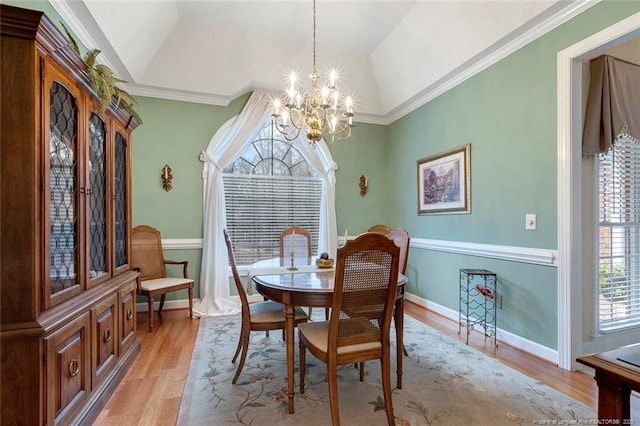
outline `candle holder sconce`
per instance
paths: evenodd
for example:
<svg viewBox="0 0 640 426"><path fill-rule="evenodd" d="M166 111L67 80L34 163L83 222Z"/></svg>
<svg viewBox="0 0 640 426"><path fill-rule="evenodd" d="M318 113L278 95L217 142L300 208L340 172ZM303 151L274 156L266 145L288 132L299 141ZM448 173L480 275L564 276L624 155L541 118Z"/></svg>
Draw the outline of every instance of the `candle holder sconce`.
<svg viewBox="0 0 640 426"><path fill-rule="evenodd" d="M359 183L360 193L361 197L363 197L367 194L368 188L368 179L365 175L361 175L359 179Z"/></svg>
<svg viewBox="0 0 640 426"><path fill-rule="evenodd" d="M163 189L167 192L171 190L172 188L171 182L173 177L171 167L167 165L166 163L162 169L162 173L161 176L163 184Z"/></svg>

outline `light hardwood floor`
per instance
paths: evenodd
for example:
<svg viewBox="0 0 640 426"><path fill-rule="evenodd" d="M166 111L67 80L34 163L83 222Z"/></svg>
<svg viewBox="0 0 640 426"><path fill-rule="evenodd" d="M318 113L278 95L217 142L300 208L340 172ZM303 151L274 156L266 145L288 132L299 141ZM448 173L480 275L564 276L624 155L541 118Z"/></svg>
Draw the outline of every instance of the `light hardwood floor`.
<svg viewBox="0 0 640 426"><path fill-rule="evenodd" d="M185 381L199 325L199 318L189 319L186 314L186 310L164 311L162 317L154 321L154 332L148 333L147 313L139 313L138 318L138 333L142 346L141 352L121 383L96 420L95 425L175 425L177 417ZM571 372L561 369L549 362L501 343L497 349L493 345L493 339L486 339L478 333L472 333L469 343L470 346L539 381L597 410L597 387L592 376L579 372ZM407 314L444 333L462 341L463 337L457 335L457 323L407 301L405 310Z"/></svg>

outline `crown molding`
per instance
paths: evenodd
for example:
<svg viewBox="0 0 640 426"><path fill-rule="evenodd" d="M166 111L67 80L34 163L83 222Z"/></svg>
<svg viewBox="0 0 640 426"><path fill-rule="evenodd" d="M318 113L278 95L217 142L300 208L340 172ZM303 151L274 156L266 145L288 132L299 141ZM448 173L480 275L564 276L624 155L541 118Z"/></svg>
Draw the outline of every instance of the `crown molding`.
<svg viewBox="0 0 640 426"><path fill-rule="evenodd" d="M485 50L464 64L426 88L385 115L386 122L381 124L390 124L420 107L506 57L588 9L601 1L599 0L583 0L575 2L545 19L525 32L510 39L500 46L495 45Z"/></svg>
<svg viewBox="0 0 640 426"><path fill-rule="evenodd" d="M60 1L49 1L50 4L62 18L69 29L77 38L80 43L89 50L97 48L101 50L103 54L97 56L96 61L107 66L113 70L117 70L121 78L132 79L129 73L125 66L117 66L107 58L113 55L117 58L118 57L109 45L96 41L86 29L86 20L90 19L91 21L95 22L83 2L73 2L62 0ZM123 69L127 73L120 73ZM109 52L105 51L106 48Z"/></svg>
<svg viewBox="0 0 640 426"><path fill-rule="evenodd" d="M476 56L387 113L382 115L369 113L358 114L356 122L370 124L389 125L422 106L521 48L600 2L600 0L580 0L574 2L539 22L524 33L514 36L509 36ZM235 98L231 96L147 86L134 83L130 83L122 86L132 95L171 100L198 103L219 106L226 106ZM98 44L85 29L76 12L69 7L66 1L54 1L52 5L79 38L81 43L89 48L95 48ZM254 83L247 91L263 88L260 83ZM116 69L105 58L101 57L102 61L112 69Z"/></svg>
<svg viewBox="0 0 640 426"><path fill-rule="evenodd" d="M135 96L140 96L163 99L204 104L218 106L228 106L233 99L229 96L189 91L155 87L129 83L121 85L127 92Z"/></svg>

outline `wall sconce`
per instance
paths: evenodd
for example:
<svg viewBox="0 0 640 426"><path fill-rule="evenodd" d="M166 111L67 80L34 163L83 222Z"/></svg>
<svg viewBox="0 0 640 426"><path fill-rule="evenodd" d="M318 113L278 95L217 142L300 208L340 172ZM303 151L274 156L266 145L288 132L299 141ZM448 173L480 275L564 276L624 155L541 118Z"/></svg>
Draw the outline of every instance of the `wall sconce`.
<svg viewBox="0 0 640 426"><path fill-rule="evenodd" d="M162 175L161 175L163 183L163 189L168 192L172 189L172 187L171 182L173 177L172 173L172 169L166 163L162 169Z"/></svg>
<svg viewBox="0 0 640 426"><path fill-rule="evenodd" d="M359 183L360 193L361 197L363 197L367 194L368 186L368 179L366 176L362 175L361 175L359 179Z"/></svg>

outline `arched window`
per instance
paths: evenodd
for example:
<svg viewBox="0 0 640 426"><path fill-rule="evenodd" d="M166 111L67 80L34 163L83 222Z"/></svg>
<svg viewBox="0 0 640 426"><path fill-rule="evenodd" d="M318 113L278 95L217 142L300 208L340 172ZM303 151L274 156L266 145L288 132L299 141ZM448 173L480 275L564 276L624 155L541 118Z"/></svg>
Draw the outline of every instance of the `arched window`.
<svg viewBox="0 0 640 426"><path fill-rule="evenodd" d="M250 142L234 162L222 170L225 196L227 229L234 247L234 251L238 265L247 265L260 260L279 256L279 235L282 230L292 225L300 226L308 230L312 237L312 251L316 254L318 245L322 187L322 177L303 156L293 143L282 138L269 120L254 140Z"/></svg>

